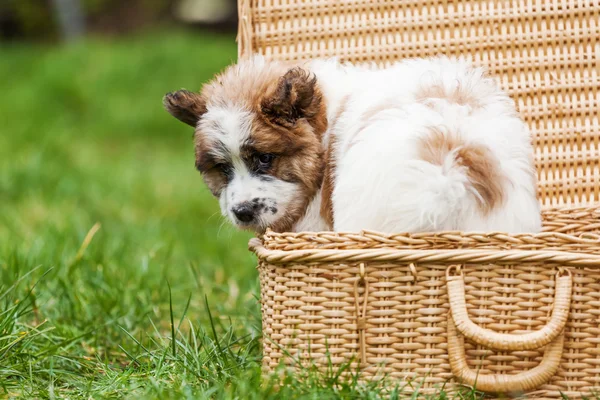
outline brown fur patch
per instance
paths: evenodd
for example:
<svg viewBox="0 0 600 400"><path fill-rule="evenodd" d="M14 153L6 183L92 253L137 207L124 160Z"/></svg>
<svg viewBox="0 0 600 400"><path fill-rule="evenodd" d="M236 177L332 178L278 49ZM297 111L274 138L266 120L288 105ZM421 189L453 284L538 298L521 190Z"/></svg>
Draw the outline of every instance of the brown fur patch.
<svg viewBox="0 0 600 400"><path fill-rule="evenodd" d="M434 127L430 127L430 134L421 140L419 145L419 155L422 160L441 166L450 152L456 151L455 162L465 168L468 179L473 188L479 195L477 199L482 213L487 214L503 203L505 194L503 188L506 178L501 171L499 163L496 157L486 145L472 143L465 143L459 134L446 132Z"/></svg>
<svg viewBox="0 0 600 400"><path fill-rule="evenodd" d="M453 150L461 146L461 141L459 136L451 132L447 132L436 127L429 127L429 135L420 139L419 145L419 157L423 160L436 165L442 165L447 155Z"/></svg>
<svg viewBox="0 0 600 400"><path fill-rule="evenodd" d="M445 99L452 103L453 103L465 106L470 106L474 108L478 108L482 106L480 101L469 88L459 84L449 90L440 82L434 83L422 87L416 92L415 97L417 101L426 103L429 99Z"/></svg>
<svg viewBox="0 0 600 400"><path fill-rule="evenodd" d="M211 192L215 197L219 197L227 182L223 172L216 168L213 168L202 173L202 176L207 186Z"/></svg>
<svg viewBox="0 0 600 400"><path fill-rule="evenodd" d="M206 113L206 103L204 98L199 94L190 92L186 90L179 90L179 91L167 93L163 99L163 104L166 110L177 119L191 126L195 127L202 114Z"/></svg>
<svg viewBox="0 0 600 400"><path fill-rule="evenodd" d="M499 163L487 146L471 144L463 147L458 150L457 157L457 162L467 168L467 176L473 187L481 197L481 209L484 214L491 212L496 206L501 205L504 201L504 194L503 183L506 177L501 173Z"/></svg>
<svg viewBox="0 0 600 400"><path fill-rule="evenodd" d="M260 106L261 113L274 124L290 128L294 126L301 118L312 119L318 112L322 103L322 96L316 85L317 80L315 76L298 67L289 70L286 74L279 79L277 85L273 85L271 89L262 100Z"/></svg>
<svg viewBox="0 0 600 400"><path fill-rule="evenodd" d="M332 196L335 183L335 172L337 164L335 155L336 137L332 135L330 136L328 147L325 158L325 168L321 193L320 215L332 230L334 226L334 218Z"/></svg>

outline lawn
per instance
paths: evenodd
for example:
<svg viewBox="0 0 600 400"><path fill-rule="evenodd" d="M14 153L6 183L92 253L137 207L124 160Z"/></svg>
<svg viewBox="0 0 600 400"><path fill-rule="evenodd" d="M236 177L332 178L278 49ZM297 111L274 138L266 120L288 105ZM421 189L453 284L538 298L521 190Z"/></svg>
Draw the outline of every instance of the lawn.
<svg viewBox="0 0 600 400"><path fill-rule="evenodd" d="M235 37L193 33L162 31L125 39L92 39L67 47L16 45L0 47L0 238L0 398L271 398L365 398L396 397L397 391L382 394L378 385L339 384L334 376L312 374L286 378L277 388L269 381L260 382L260 318L258 281L254 256L247 251L248 233L236 232L223 222L215 202L194 168L191 130L162 111L161 96L166 92L183 87L196 90L216 72L236 58Z"/></svg>

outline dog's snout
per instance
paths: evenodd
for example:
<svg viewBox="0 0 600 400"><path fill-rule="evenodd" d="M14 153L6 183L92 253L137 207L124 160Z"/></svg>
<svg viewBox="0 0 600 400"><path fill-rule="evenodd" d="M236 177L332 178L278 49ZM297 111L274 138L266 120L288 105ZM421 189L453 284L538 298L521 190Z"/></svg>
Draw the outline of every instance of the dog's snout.
<svg viewBox="0 0 600 400"><path fill-rule="evenodd" d="M249 202L245 202L232 207L232 211L236 218L241 222L248 223L253 220L255 216L256 208Z"/></svg>

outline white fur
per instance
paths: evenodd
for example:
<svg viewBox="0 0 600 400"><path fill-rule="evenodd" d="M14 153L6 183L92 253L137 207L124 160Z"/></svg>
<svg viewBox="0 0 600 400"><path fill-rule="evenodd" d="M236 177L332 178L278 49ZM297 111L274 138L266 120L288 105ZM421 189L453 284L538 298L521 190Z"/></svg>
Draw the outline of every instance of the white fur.
<svg viewBox="0 0 600 400"><path fill-rule="evenodd" d="M323 218L320 213L321 202L322 196L320 190L309 204L306 212L303 218L302 218L295 224L294 229L299 232L304 231L312 231L314 232L331 230L327 223Z"/></svg>
<svg viewBox="0 0 600 400"><path fill-rule="evenodd" d="M321 60L310 62L307 67L316 75L326 103L329 122L333 119L346 97L347 103L345 111L323 139L324 147L335 134L337 146L335 153L337 162L333 193L334 231L359 231L365 229L387 232L406 232L452 230L475 231L537 232L541 226L539 205L531 177L531 156L533 152L528 129L516 114L512 100L478 69L461 60L438 58L404 61L383 70L370 70ZM466 171L454 162L454 154L449 154L442 166L419 160L416 142L432 125L443 130L458 131L466 141L487 146L498 157L503 173L509 178L504 187L506 201L486 216L478 210L477 195L467 181ZM433 99L426 103L416 101L415 96L419 89L432 83L441 84L450 90L457 85L468 89L477 99L480 107L461 105L442 99ZM316 196L303 219L296 224L295 230L322 231L324 222L319 215L320 196ZM366 128L361 130L361 118L365 112L383 102L393 103L394 107L381 111Z"/></svg>

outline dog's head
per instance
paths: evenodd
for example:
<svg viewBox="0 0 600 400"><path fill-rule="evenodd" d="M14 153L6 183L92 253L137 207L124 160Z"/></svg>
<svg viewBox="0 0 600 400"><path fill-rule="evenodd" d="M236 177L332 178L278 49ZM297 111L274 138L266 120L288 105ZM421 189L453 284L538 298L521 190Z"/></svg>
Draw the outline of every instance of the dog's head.
<svg viewBox="0 0 600 400"><path fill-rule="evenodd" d="M321 183L323 172L323 154L321 139L327 124L324 102L315 77L302 68L291 68L282 63L265 62L260 56L231 66L206 85L199 94L181 90L164 96L164 106L173 116L195 128L195 164L214 196L218 198L222 213L238 227L262 232L268 227L277 231L289 230L304 213L311 197L315 195Z"/></svg>

